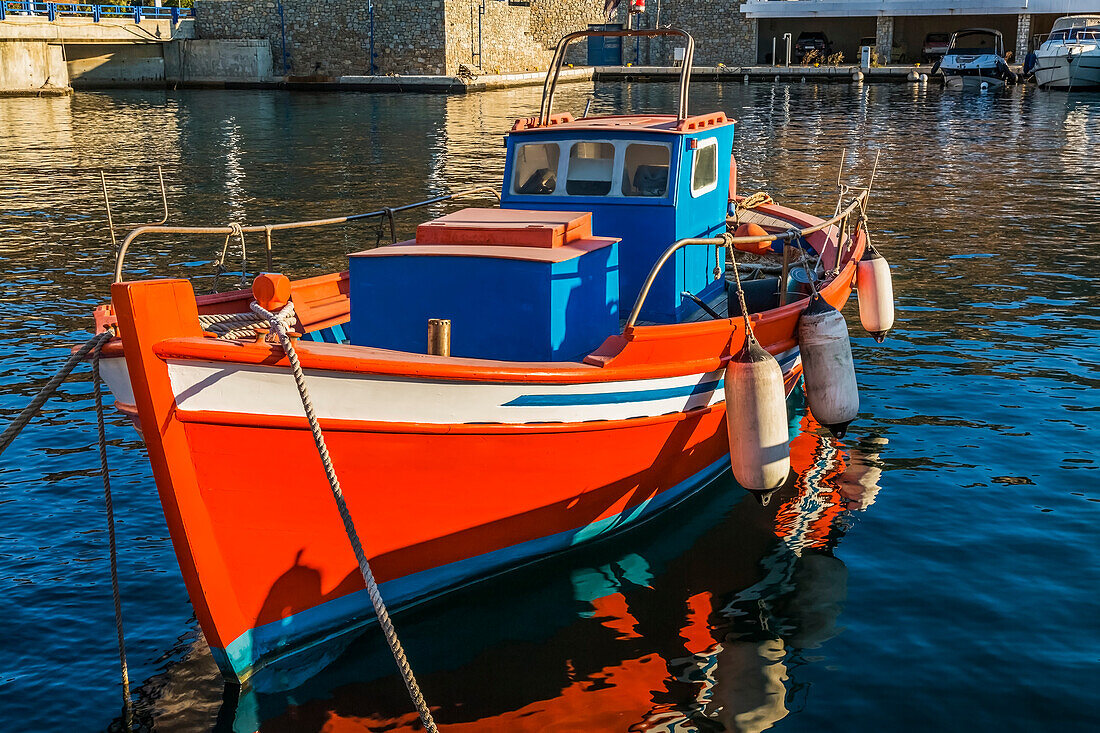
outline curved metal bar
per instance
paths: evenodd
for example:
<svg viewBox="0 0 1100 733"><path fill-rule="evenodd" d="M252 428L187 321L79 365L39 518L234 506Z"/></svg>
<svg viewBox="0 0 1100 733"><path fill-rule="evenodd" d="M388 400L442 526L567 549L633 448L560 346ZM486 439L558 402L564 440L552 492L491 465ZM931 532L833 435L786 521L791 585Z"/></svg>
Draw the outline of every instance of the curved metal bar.
<svg viewBox="0 0 1100 733"><path fill-rule="evenodd" d="M685 246L698 245L719 246L732 242L734 238L727 236L716 238L688 238L679 240L668 247L651 269L644 283L625 326L624 331L634 326L639 316L641 309L660 270L670 257L677 251Z"/></svg>
<svg viewBox="0 0 1100 733"><path fill-rule="evenodd" d="M676 28L646 29L605 31L593 30L577 31L563 36L556 46L544 84L539 117L540 125L544 126L548 124L552 113L553 100L568 45L577 39L589 37L638 37L683 36L686 40L685 57L683 61L680 83L680 93L678 109L678 118L682 120L687 118L688 100L688 91L692 69L694 46L693 37L684 30Z"/></svg>
<svg viewBox="0 0 1100 733"><path fill-rule="evenodd" d="M396 207L390 207L366 213L321 219L235 227L231 226L175 226L147 225L138 227L129 232L119 247L114 272L114 282L121 282L126 254L131 244L143 235L154 233L169 234L229 235L240 232L247 233L264 232L269 241L271 231L299 229L353 222L381 216L392 216L392 214L450 200L482 194L491 194L500 200L500 194L493 186L481 186L438 197Z"/></svg>
<svg viewBox="0 0 1100 733"><path fill-rule="evenodd" d="M867 196L869 189L865 189L837 216L810 227L802 229L792 229L782 233L765 236L751 236L735 237L727 233L721 238L689 238L679 240L668 247L651 269L639 293L623 331L633 328L640 314L642 307L661 268L676 251L686 246L697 245L715 246L720 245L753 244L766 241L770 242L782 239L789 241L795 238L802 237L830 227L853 212Z"/></svg>

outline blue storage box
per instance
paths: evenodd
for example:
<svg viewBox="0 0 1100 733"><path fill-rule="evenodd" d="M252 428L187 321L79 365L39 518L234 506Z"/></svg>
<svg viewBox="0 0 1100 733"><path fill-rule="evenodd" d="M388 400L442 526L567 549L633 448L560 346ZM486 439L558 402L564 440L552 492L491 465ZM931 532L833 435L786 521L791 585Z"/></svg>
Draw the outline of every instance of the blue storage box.
<svg viewBox="0 0 1100 733"><path fill-rule="evenodd" d="M618 239L591 236L590 214L540 211L465 210L420 226L417 240L350 255L351 320L346 329L352 344L426 354L428 319L442 318L451 320L451 356L517 361L578 361L619 330Z"/></svg>

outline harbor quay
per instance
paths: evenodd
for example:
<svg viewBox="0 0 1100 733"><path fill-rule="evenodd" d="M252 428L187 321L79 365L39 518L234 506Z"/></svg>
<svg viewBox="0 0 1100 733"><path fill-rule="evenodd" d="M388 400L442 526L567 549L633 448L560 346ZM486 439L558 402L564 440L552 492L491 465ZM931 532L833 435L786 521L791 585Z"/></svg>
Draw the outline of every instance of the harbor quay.
<svg viewBox="0 0 1100 733"><path fill-rule="evenodd" d="M190 7L79 5L7 0L0 2L0 94L43 96L82 88L149 87L239 87L464 93L541 82L559 37L578 30L680 28L695 37L696 79L755 81L919 81L942 52L948 34L965 27L991 28L1003 35L1007 61L1017 66L1062 13L1100 11L1099 0L941 0L930 3L895 0L881 2L677 0L619 2L608 12L604 0L370 0L194 0ZM670 37L596 38L572 46L564 79L659 80L669 73L654 70L682 62L684 45Z"/></svg>

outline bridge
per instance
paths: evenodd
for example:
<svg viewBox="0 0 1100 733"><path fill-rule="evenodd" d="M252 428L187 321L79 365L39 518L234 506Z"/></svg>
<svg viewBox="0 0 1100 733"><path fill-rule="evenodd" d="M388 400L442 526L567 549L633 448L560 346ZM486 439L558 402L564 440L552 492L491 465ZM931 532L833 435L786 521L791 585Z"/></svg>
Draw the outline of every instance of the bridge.
<svg viewBox="0 0 1100 733"><path fill-rule="evenodd" d="M196 41L193 8L77 4L15 0L0 0L0 95L23 94L44 95L69 93L72 87L158 85L195 77L233 77L234 71L252 77L270 76L270 55L265 41Z"/></svg>

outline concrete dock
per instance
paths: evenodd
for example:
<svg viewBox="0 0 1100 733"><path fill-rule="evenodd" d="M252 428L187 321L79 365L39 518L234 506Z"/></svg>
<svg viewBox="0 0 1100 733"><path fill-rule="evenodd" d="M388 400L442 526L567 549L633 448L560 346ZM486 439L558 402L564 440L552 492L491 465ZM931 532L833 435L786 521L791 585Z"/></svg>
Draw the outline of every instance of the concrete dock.
<svg viewBox="0 0 1100 733"><path fill-rule="evenodd" d="M275 77L269 80L188 80L173 82L173 86L217 88L276 88L302 90L468 94L496 89L526 86L541 86L545 79L545 71L523 73L462 76L420 75L348 76L334 77L310 76ZM859 66L816 67L730 66L694 66L692 74L692 82L727 81L731 82L806 83L827 82L851 83ZM560 76L561 82L596 81L677 81L680 76L680 68L618 66L614 67L576 67L563 69ZM905 65L873 68L864 71L864 82L906 82L911 72L928 74L930 67Z"/></svg>

